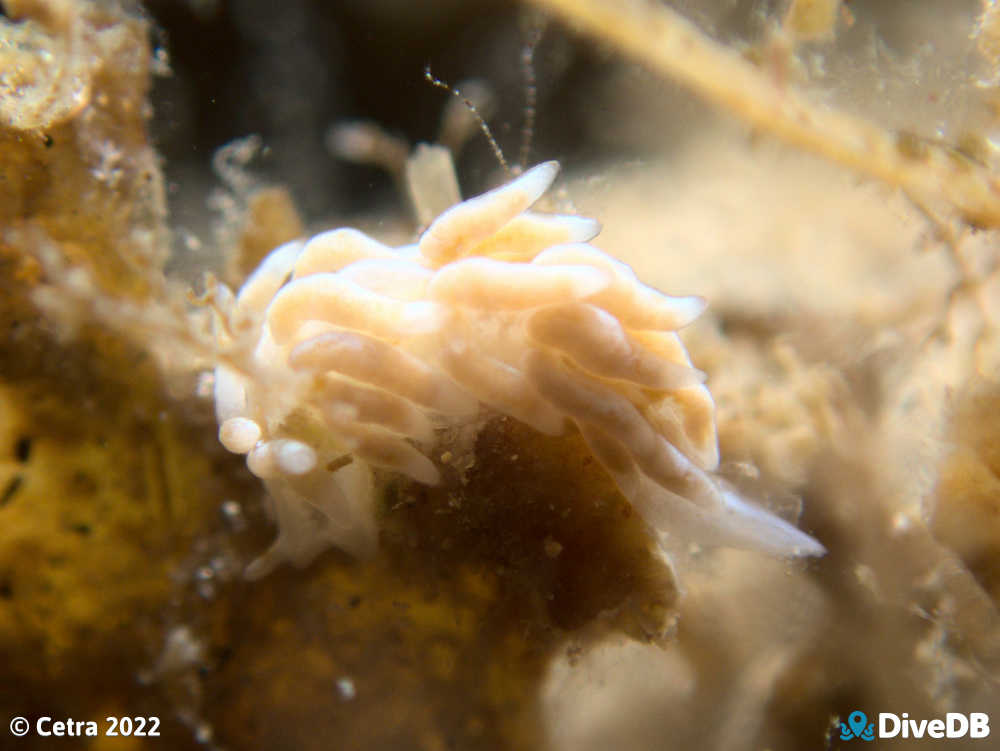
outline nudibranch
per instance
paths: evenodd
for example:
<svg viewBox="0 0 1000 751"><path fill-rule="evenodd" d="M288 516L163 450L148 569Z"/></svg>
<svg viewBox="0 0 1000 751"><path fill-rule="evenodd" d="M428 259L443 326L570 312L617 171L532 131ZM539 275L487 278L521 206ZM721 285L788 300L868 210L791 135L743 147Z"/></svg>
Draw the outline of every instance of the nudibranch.
<svg viewBox="0 0 1000 751"><path fill-rule="evenodd" d="M413 246L390 248L353 229L337 229L281 246L270 253L235 296L220 287L218 339L234 353L244 341L244 357L233 354L216 367L214 387L220 440L228 450L246 455L248 468L266 483L279 532L273 546L247 570L250 577L263 575L285 559L302 566L331 545L358 556L371 554L377 545L375 470L399 473L426 485L440 482L440 470L431 457L442 429L492 413L514 418L547 435L576 429L623 494L661 538L756 548L780 555L816 555L824 550L812 537L741 497L714 473L719 460L712 397L676 333L704 311L704 299L669 296L641 283L630 267L587 243L600 232L594 219L529 211L557 177L558 163L546 161L497 189L453 206L431 223Z"/></svg>

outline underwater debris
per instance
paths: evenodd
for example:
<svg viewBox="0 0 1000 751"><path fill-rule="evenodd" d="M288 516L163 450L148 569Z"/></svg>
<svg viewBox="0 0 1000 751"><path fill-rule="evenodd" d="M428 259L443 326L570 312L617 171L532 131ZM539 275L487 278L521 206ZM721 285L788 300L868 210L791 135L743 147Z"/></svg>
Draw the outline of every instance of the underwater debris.
<svg viewBox="0 0 1000 751"><path fill-rule="evenodd" d="M835 27L839 17L848 13L846 6L842 5L841 0L793 0L786 12L782 22L782 27L788 31L798 40L808 41L817 40L827 40L833 36Z"/></svg>
<svg viewBox="0 0 1000 751"><path fill-rule="evenodd" d="M268 252L279 245L303 234L303 223L290 193L283 186L264 184L248 167L263 149L262 139L256 135L231 141L215 151L212 161L213 171L223 184L209 195L209 204L218 214L213 232L216 247L231 249L224 256L227 262L222 275L227 283L239 284L249 276Z"/></svg>
<svg viewBox="0 0 1000 751"><path fill-rule="evenodd" d="M270 551L247 570L250 577L262 576L284 559L303 566L330 545L364 557L375 549L376 537L374 468L395 471L426 485L438 485L441 472L429 457L440 429L477 418L480 406L510 416L549 436L562 434L569 419L627 499L662 537L755 548L778 554L815 555L824 551L814 539L752 504L711 474L718 464L713 401L674 331L690 323L706 306L700 297L670 297L642 284L629 267L585 243L599 232L594 220L527 212L554 181L559 165L547 161L507 185L452 207L429 226L415 245L393 250L352 229L335 230L274 249L235 297L221 284L216 295L220 347L235 353L215 370L215 399L222 443L231 451L247 455L247 466L268 485L280 534Z"/></svg>
<svg viewBox="0 0 1000 751"><path fill-rule="evenodd" d="M934 502L930 526L935 536L958 554L983 588L995 602L1000 602L1000 526L998 522L998 501L1000 489L1000 457L997 450L996 410L998 405L998 394L995 384L981 383L962 396L956 405L952 428L953 437L952 450L943 460L934 494Z"/></svg>
<svg viewBox="0 0 1000 751"><path fill-rule="evenodd" d="M700 97L759 130L789 144L897 188L929 215L942 233L951 233L945 220L957 216L966 226L983 229L1000 227L1000 194L996 175L985 165L957 163L950 148L931 147L919 160L897 146L898 135L864 119L816 105L802 93L785 85L784 77L756 67L729 48L713 40L679 12L662 3L589 0L533 0L539 7L548 9L579 29L619 48L624 53L686 87ZM795 3L811 16L824 6L832 10L832 3ZM990 25L989 14L985 13L982 23Z"/></svg>

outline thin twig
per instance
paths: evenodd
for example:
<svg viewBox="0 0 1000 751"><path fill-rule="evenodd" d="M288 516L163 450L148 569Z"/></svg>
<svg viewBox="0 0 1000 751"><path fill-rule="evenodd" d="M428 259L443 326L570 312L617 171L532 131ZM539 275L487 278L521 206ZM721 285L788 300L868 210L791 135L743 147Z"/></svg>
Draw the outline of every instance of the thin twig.
<svg viewBox="0 0 1000 751"><path fill-rule="evenodd" d="M648 0L531 0L538 6L547 8L584 31L620 48L623 52L689 88L698 95L757 128L795 146L897 187L922 204L944 204L972 227L1000 228L1000 181L987 167L970 161L957 159L945 148L930 146L916 154L901 142L901 135L887 131L868 121L814 104L802 94L787 88L725 46L715 42L677 12Z"/></svg>

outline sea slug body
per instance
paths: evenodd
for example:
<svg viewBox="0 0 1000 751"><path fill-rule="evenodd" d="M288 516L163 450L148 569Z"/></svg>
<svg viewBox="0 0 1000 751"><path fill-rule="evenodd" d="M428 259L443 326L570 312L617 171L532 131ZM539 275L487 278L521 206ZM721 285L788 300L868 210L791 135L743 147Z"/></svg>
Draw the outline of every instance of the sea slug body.
<svg viewBox="0 0 1000 751"><path fill-rule="evenodd" d="M455 205L432 222L416 245L394 250L353 229L334 230L274 249L236 295L219 289L218 339L235 353L215 369L215 396L220 440L228 450L247 455L247 466L267 484L280 534L270 550L247 569L250 577L262 576L285 559L302 566L331 545L356 555L370 555L376 546L374 469L398 472L426 485L440 482L440 472L430 457L440 430L491 409L553 436L575 428L624 494L661 538L757 548L780 555L820 555L823 546L795 527L741 498L715 475L718 453L712 398L675 332L704 311L703 298L671 297L641 283L629 267L587 243L600 231L594 219L528 212L555 180L559 164L547 161L495 190Z"/></svg>

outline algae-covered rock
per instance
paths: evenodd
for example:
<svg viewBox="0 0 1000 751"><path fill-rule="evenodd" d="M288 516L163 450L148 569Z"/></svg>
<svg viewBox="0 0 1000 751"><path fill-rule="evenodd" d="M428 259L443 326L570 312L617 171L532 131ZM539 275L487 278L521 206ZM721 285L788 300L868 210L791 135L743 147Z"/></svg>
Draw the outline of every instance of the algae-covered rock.
<svg viewBox="0 0 1000 751"><path fill-rule="evenodd" d="M670 569L655 550L648 530L586 450L579 435L553 440L509 419L495 419L483 428L467 455L453 457L440 487L430 488L409 482L392 485L381 506L381 556L364 564L330 552L303 572L284 568L250 586L242 585L212 608L214 651L225 651L225 661L205 679L206 716L229 748L283 745L294 748L393 749L483 749L538 748L544 744L537 695L549 662L560 652L590 643L608 632L626 633L643 642L660 642L671 627L677 596Z"/></svg>
<svg viewBox="0 0 1000 751"><path fill-rule="evenodd" d="M0 28L6 43L0 49L0 65L4 71L0 125L0 223L9 239L11 230L28 224L61 245L65 257L74 264L84 264L108 292L141 294L149 285L147 277L165 261L165 201L157 157L147 138L146 127L150 112L147 100L152 62L147 21L116 2L85 3L49 0L42 2L5 2L9 17Z"/></svg>
<svg viewBox="0 0 1000 751"><path fill-rule="evenodd" d="M51 716L101 721L108 715L159 715L173 747L183 747L192 738L153 691L135 692L136 671L152 660L164 610L173 589L170 575L194 538L213 524L227 487L211 427L186 404L168 399L161 375L143 348L87 316L50 318L35 305L36 300L66 300L50 286L71 285L70 270L85 270L87 295L143 301L162 283L158 271L165 258L162 177L146 132L151 55L146 21L117 3L6 2L7 18L0 21L2 82L0 137L0 483L0 642L4 687L0 699L5 716ZM68 270L66 276L52 276L51 268Z"/></svg>
<svg viewBox="0 0 1000 751"><path fill-rule="evenodd" d="M536 747L544 743L536 696L551 657L613 631L659 642L671 626L678 591L649 531L587 451L580 436L546 439L517 422L498 418L460 433L439 461L446 481L435 489L387 478L379 512L381 554L361 563L333 551L305 571L286 569L251 585L239 573L269 533L258 508L263 494L237 459L221 452L210 404L193 396L193 370L213 364L204 320L162 272L169 247L160 169L147 135L147 95L153 60L147 21L123 3L8 2L0 58L7 73L0 113L0 446L0 656L4 666L0 705L4 716L62 716L101 722L108 715L159 716L162 738L132 741L135 748L206 744L235 749L281 744L298 748L489 748ZM269 248L302 231L293 202L279 186L240 191L224 265L236 284ZM22 747L47 747L33 732ZM80 741L100 749L107 738Z"/></svg>

